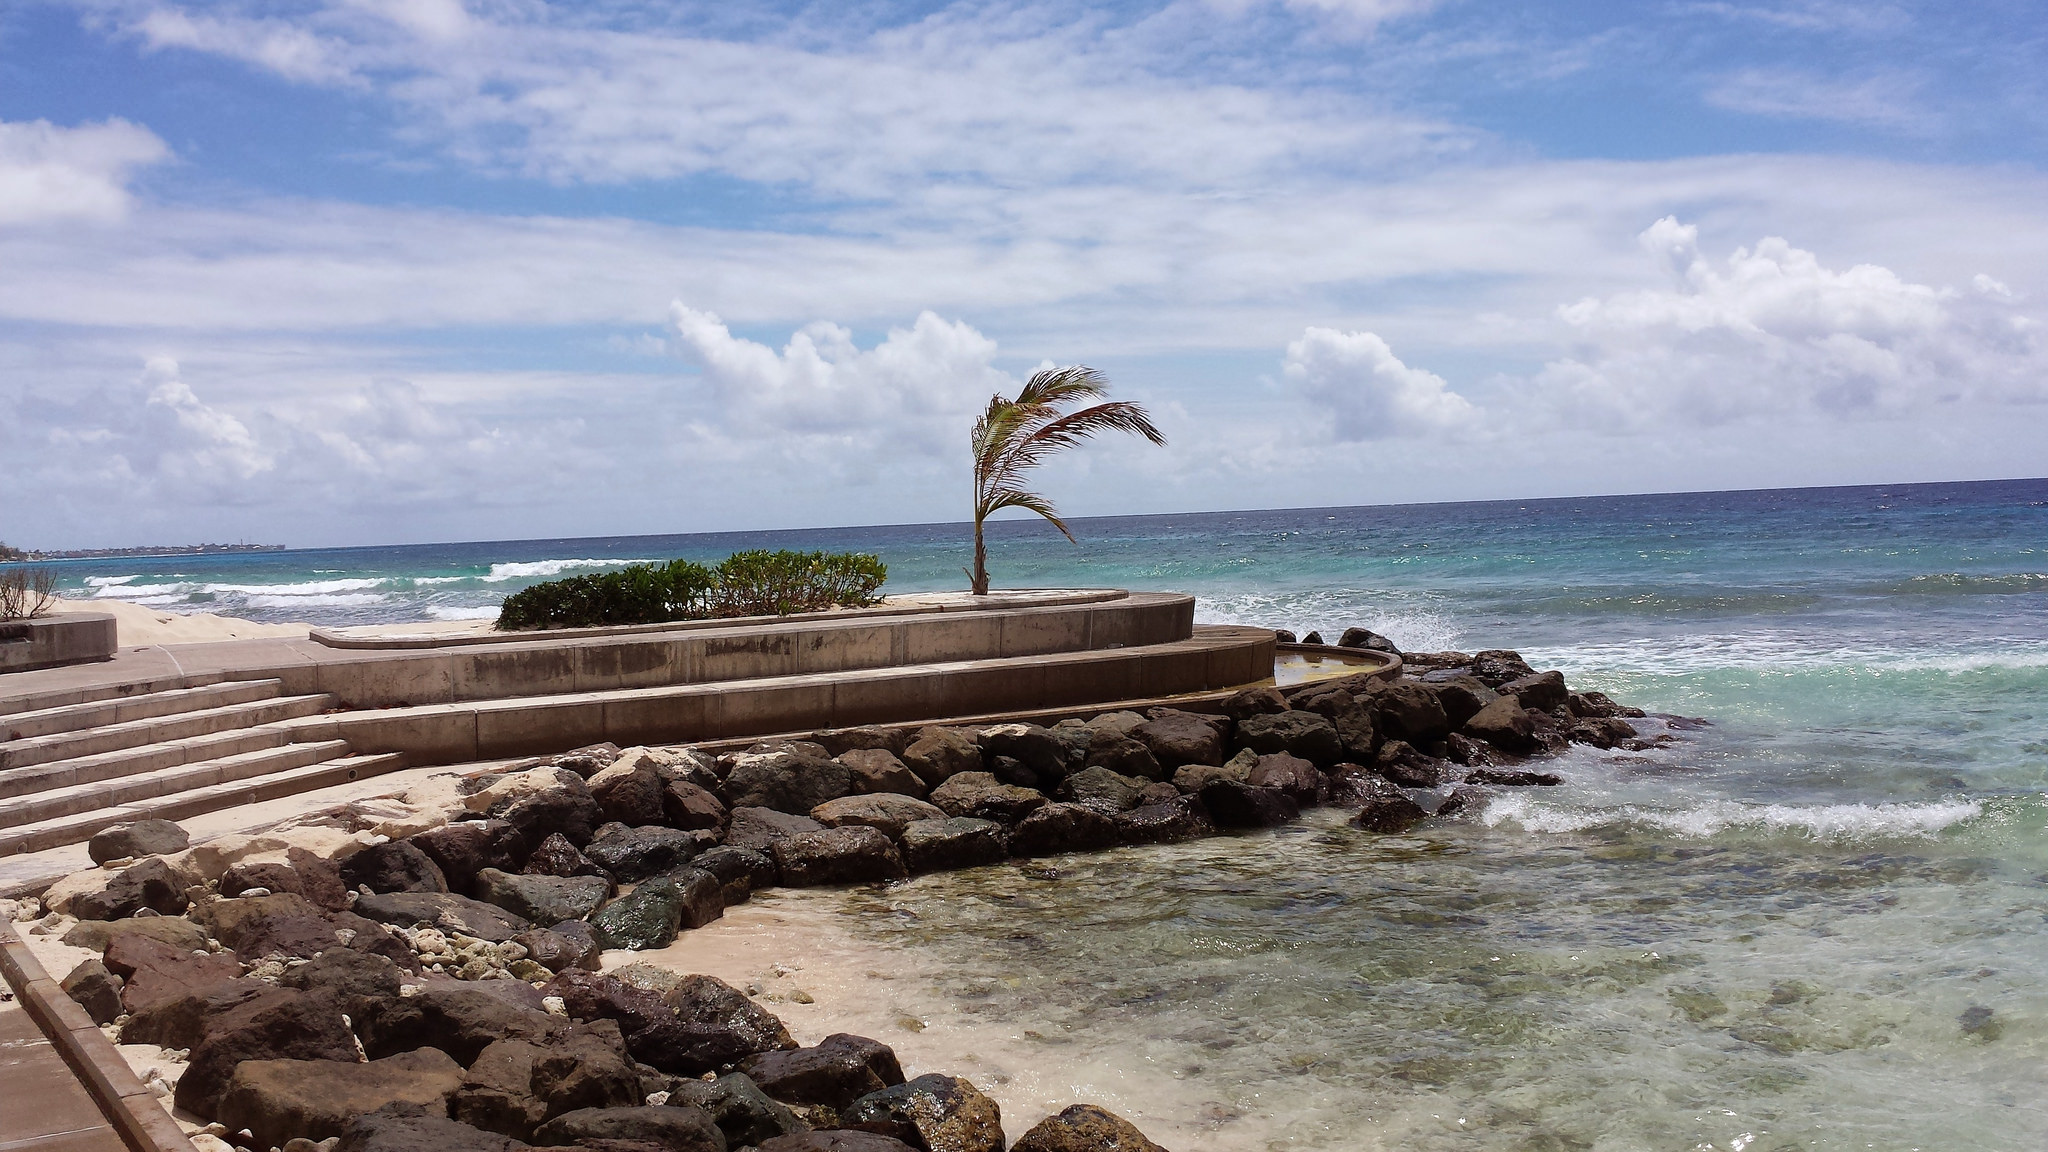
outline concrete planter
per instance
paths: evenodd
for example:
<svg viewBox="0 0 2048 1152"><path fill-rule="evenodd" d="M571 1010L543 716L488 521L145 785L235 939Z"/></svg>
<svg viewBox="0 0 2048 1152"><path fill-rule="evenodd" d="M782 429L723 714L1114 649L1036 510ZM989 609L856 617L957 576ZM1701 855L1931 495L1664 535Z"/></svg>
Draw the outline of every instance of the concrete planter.
<svg viewBox="0 0 2048 1152"><path fill-rule="evenodd" d="M29 670L112 659L118 646L115 616L101 613L77 613L58 616L0 622L0 673Z"/></svg>

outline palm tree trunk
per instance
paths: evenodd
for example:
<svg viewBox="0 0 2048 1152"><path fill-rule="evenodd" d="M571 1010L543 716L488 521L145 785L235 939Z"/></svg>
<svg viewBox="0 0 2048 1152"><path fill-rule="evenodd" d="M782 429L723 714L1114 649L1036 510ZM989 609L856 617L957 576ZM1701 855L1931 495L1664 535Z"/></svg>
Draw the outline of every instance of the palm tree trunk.
<svg viewBox="0 0 2048 1152"><path fill-rule="evenodd" d="M974 566L972 576L972 594L979 596L987 596L989 589L989 579L986 567L986 551L983 533L983 521L978 516L974 523Z"/></svg>

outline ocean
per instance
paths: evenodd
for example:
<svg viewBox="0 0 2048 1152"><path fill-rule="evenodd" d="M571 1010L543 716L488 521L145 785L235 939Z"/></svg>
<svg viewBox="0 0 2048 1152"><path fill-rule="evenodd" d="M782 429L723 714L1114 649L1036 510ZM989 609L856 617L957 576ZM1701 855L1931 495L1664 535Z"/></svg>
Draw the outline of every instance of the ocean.
<svg viewBox="0 0 2048 1152"><path fill-rule="evenodd" d="M1351 830L1332 812L1276 832L927 878L884 890L824 894L873 945L919 957L931 975L897 1005L937 1041L983 1046L1021 1082L1063 1070L1173 1147L1567 1150L2031 1149L2048 1141L2048 480L1079 519L1075 546L1038 524L996 525L990 563L998 586L1103 585L1193 592L1201 620L1334 632L1363 624L1414 650L1517 647L1531 663L1649 710L1708 721L1645 755L1574 749L1557 764L1564 786L1506 793L1474 817L1382 838ZM532 579L638 559L720 556L738 547L860 548L885 558L892 592L961 587L967 529L945 525L332 550L56 564L67 594L131 599L166 609L341 624L475 617Z"/></svg>

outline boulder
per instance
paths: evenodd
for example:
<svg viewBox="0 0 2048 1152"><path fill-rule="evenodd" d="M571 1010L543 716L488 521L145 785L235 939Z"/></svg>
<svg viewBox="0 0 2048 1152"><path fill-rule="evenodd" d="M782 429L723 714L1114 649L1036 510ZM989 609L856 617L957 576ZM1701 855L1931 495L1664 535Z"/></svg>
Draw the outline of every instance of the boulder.
<svg viewBox="0 0 2048 1152"><path fill-rule="evenodd" d="M1203 806L1218 828L1245 828L1268 827L1289 823L1299 818L1299 805L1286 793L1276 789L1227 780L1219 780L1206 785L1199 794Z"/></svg>
<svg viewBox="0 0 2048 1152"><path fill-rule="evenodd" d="M1482 768L1469 773L1465 781L1470 784L1517 787L1524 786L1556 786L1563 783L1562 777L1556 774L1521 770L1490 768Z"/></svg>
<svg viewBox="0 0 2048 1152"><path fill-rule="evenodd" d="M981 751L974 733L936 726L929 726L918 731L916 739L900 754L904 764L929 787L934 788L962 773L982 771L984 766Z"/></svg>
<svg viewBox="0 0 2048 1152"><path fill-rule="evenodd" d="M1089 805L1074 803L1049 803L1037 809L1020 821L1010 835L1009 850L1013 856L1032 857L1072 852L1094 851L1112 847L1119 843L1118 826L1111 816Z"/></svg>
<svg viewBox="0 0 2048 1152"><path fill-rule="evenodd" d="M366 887L373 893L416 892L425 893L447 893L450 887L440 867L418 847L408 841L399 840L370 847L352 855L340 864L340 878L352 891Z"/></svg>
<svg viewBox="0 0 2048 1152"><path fill-rule="evenodd" d="M1633 726L1626 720L1618 718L1595 718L1578 720L1567 731L1567 736L1570 741L1604 749L1610 749L1636 739L1638 735Z"/></svg>
<svg viewBox="0 0 2048 1152"><path fill-rule="evenodd" d="M783 883L794 886L877 882L904 878L909 874L900 853L887 834L874 827L853 825L799 834L776 842L771 848Z"/></svg>
<svg viewBox="0 0 2048 1152"><path fill-rule="evenodd" d="M1430 815L1411 798L1390 782L1375 776L1358 778L1363 794L1360 798L1361 810L1351 821L1353 825L1367 831L1384 834L1403 833Z"/></svg>
<svg viewBox="0 0 2048 1152"><path fill-rule="evenodd" d="M1331 719L1313 712L1294 709L1282 713L1253 716L1238 726L1237 738L1242 747L1263 754L1286 753L1320 766L1336 764L1344 757L1344 742Z"/></svg>
<svg viewBox="0 0 2048 1152"><path fill-rule="evenodd" d="M200 991L239 978L243 973L241 960L232 950L215 953L186 949L144 936L130 934L114 938L105 949L104 962L106 969L122 979L118 1012L139 1013L167 999Z"/></svg>
<svg viewBox="0 0 2048 1152"><path fill-rule="evenodd" d="M670 1090L669 1104L699 1107L710 1115L725 1137L729 1149L756 1146L780 1136L807 1131L808 1126L787 1107L770 1097L746 1074L730 1073L710 1082L695 1079L677 1081Z"/></svg>
<svg viewBox="0 0 2048 1152"><path fill-rule="evenodd" d="M1344 630L1337 642L1337 646L1383 652L1399 655L1399 650L1389 638L1367 629L1358 627L1351 627Z"/></svg>
<svg viewBox="0 0 2048 1152"><path fill-rule="evenodd" d="M487 1046L468 1070L462 1082L448 1102L447 1111L456 1121L526 1142L532 1139L534 1130L549 1118L546 1102L533 1093L533 1064L549 1050L526 1040L499 1040Z"/></svg>
<svg viewBox="0 0 2048 1152"><path fill-rule="evenodd" d="M987 771L1003 783L1033 789L1052 786L1039 773L1017 758L1008 756L987 757Z"/></svg>
<svg viewBox="0 0 2048 1152"><path fill-rule="evenodd" d="M654 1025L675 1019L674 1014L660 993L628 983L616 976L578 969L563 972L540 988L542 995L560 997L569 1016L580 1021L614 1021L626 1037Z"/></svg>
<svg viewBox="0 0 2048 1152"><path fill-rule="evenodd" d="M511 1137L487 1132L450 1119L425 1106L393 1103L378 1111L354 1117L332 1152L524 1152L525 1146Z"/></svg>
<svg viewBox="0 0 2048 1152"><path fill-rule="evenodd" d="M815 741L831 755L842 758L850 751L882 750L899 758L918 734L907 729L868 725L849 728L824 730L814 734Z"/></svg>
<svg viewBox="0 0 2048 1152"><path fill-rule="evenodd" d="M273 893L290 893L303 897L318 910L325 912L339 912L348 906L348 890L341 878L337 865L301 848L290 848L291 862L267 861L243 861L230 865L219 878L219 892L223 897L235 898L250 889L261 888Z"/></svg>
<svg viewBox="0 0 2048 1152"><path fill-rule="evenodd" d="M1239 724L1255 715L1277 714L1289 710L1287 699L1272 685L1263 685L1243 689L1224 700L1219 706L1224 715Z"/></svg>
<svg viewBox="0 0 2048 1152"><path fill-rule="evenodd" d="M1469 661L1461 661L1470 667L1472 674L1489 686L1498 690L1510 681L1534 674L1534 670L1520 657L1519 653L1509 650L1486 650L1474 654Z"/></svg>
<svg viewBox="0 0 2048 1152"><path fill-rule="evenodd" d="M615 1021L593 1025L577 1025L545 1046L531 1064L530 1090L545 1104L548 1118L582 1108L635 1106L643 1102L643 1073L628 1056Z"/></svg>
<svg viewBox="0 0 2048 1152"><path fill-rule="evenodd" d="M1317 646L1323 645L1325 641L1321 633L1315 630L1311 630L1302 637L1300 643L1304 645Z"/></svg>
<svg viewBox="0 0 2048 1152"><path fill-rule="evenodd" d="M902 850L908 870L918 874L972 867L1001 862L1008 856L1007 835L1002 825L990 820L961 817L918 821L906 826L902 839Z"/></svg>
<svg viewBox="0 0 2048 1152"><path fill-rule="evenodd" d="M823 1130L774 1137L759 1144L757 1152L917 1152L916 1148L893 1137L865 1131Z"/></svg>
<svg viewBox="0 0 2048 1152"><path fill-rule="evenodd" d="M1456 676L1429 682L1446 714L1448 725L1454 730L1462 728L1476 714L1499 698L1498 694L1476 677L1465 673Z"/></svg>
<svg viewBox="0 0 2048 1152"><path fill-rule="evenodd" d="M504 942L534 926L523 918L493 905L450 893L397 892L359 897L354 909L357 914L380 923L404 927L424 923L448 933L460 933L495 943Z"/></svg>
<svg viewBox="0 0 2048 1152"><path fill-rule="evenodd" d="M725 796L732 807L763 807L786 813L803 815L825 802L853 792L852 772L844 765L821 756L813 756L787 749L737 756L725 782Z"/></svg>
<svg viewBox="0 0 2048 1152"><path fill-rule="evenodd" d="M1088 729L1088 743L1082 759L1085 768L1101 768L1123 776L1157 781L1167 773L1149 746L1137 739L1108 728Z"/></svg>
<svg viewBox="0 0 2048 1152"><path fill-rule="evenodd" d="M727 1152L725 1137L705 1110L691 1106L666 1105L613 1108L588 1108L565 1113L547 1122L536 1131L535 1138L541 1145L567 1145L599 1140L630 1142L669 1152Z"/></svg>
<svg viewBox="0 0 2048 1152"><path fill-rule="evenodd" d="M273 953L307 957L337 945L336 920L328 919L304 897L286 892L269 895L218 900L195 906L189 915L214 937L245 957L262 957Z"/></svg>
<svg viewBox="0 0 2048 1152"><path fill-rule="evenodd" d="M278 979L279 986L314 993L332 1000L360 1028L390 1001L401 996L401 969L389 958L337 947L304 964L291 967Z"/></svg>
<svg viewBox="0 0 2048 1152"><path fill-rule="evenodd" d="M1172 770L1188 764L1221 765L1224 761L1225 750L1223 730L1216 719L1174 709L1156 708L1149 710L1147 720L1129 733L1148 747L1165 770Z"/></svg>
<svg viewBox="0 0 2048 1152"><path fill-rule="evenodd" d="M210 1120L237 1066L246 1061L294 1060L331 1061L353 1066L357 1059L356 1040L336 1003L327 997L278 987L216 1015L206 1022L203 1038L191 1049L188 1065L177 1081L175 1100L179 1108Z"/></svg>
<svg viewBox="0 0 2048 1152"><path fill-rule="evenodd" d="M855 792L863 794L890 793L923 798L929 791L929 786L890 750L885 748L859 748L841 752L836 758L851 772Z"/></svg>
<svg viewBox="0 0 2048 1152"><path fill-rule="evenodd" d="M163 941L188 951L205 949L208 936L205 929L186 917L159 916L139 919L132 918L118 921L80 920L68 928L59 941L65 945L101 953L118 937L133 934Z"/></svg>
<svg viewBox="0 0 2048 1152"><path fill-rule="evenodd" d="M145 908L170 917L184 912L190 903L185 890L199 882L197 877L177 870L160 857L149 857L127 867L111 878L102 889L79 894L71 903L71 913L82 920L121 920Z"/></svg>
<svg viewBox="0 0 2048 1152"><path fill-rule="evenodd" d="M602 811L581 776L574 771L558 768L538 768L512 775L525 778L523 785L515 790L508 788L502 799L495 801L485 810L488 814L508 821L528 843L537 843L551 833L560 833L579 847L587 843L602 820ZM498 786L494 785L478 795L489 797Z"/></svg>
<svg viewBox="0 0 2048 1152"><path fill-rule="evenodd" d="M1294 708L1324 716L1337 729L1344 756L1356 760L1369 759L1378 743L1378 734L1370 711L1360 703L1353 694L1340 688L1332 687L1326 690L1305 692L1295 697Z"/></svg>
<svg viewBox="0 0 2048 1152"><path fill-rule="evenodd" d="M1484 766L1494 762L1493 755L1488 746L1461 733L1453 733L1446 737L1445 750L1445 759L1453 763L1468 767Z"/></svg>
<svg viewBox="0 0 2048 1152"><path fill-rule="evenodd" d="M690 780L677 780L664 785L662 813L671 826L688 830L721 828L729 816L727 806L710 790Z"/></svg>
<svg viewBox="0 0 2048 1152"><path fill-rule="evenodd" d="M168 855L183 851L190 846L189 836L177 823L168 820L147 819L114 825L95 833L88 842L88 856L97 865L113 860Z"/></svg>
<svg viewBox="0 0 2048 1152"><path fill-rule="evenodd" d="M1293 644L1298 643L1298 638L1293 631L1285 629L1274 629L1274 635L1278 644Z"/></svg>
<svg viewBox="0 0 2048 1152"><path fill-rule="evenodd" d="M1084 804L1110 814L1127 810L1138 805L1147 781L1123 776L1105 767L1096 766L1087 768L1066 778L1058 787L1061 797L1074 803Z"/></svg>
<svg viewBox="0 0 2048 1152"><path fill-rule="evenodd" d="M487 867L509 872L519 871L529 845L522 833L509 820L480 820L458 820L411 836L408 841L439 867L449 890L470 894L477 873ZM549 833L546 839L568 843L559 833Z"/></svg>
<svg viewBox="0 0 2048 1152"><path fill-rule="evenodd" d="M535 929L515 936L514 941L527 949L529 958L556 974L572 968L595 970L601 966L601 948L587 924L579 924L586 933L575 935L559 930L569 925L557 925L555 929Z"/></svg>
<svg viewBox="0 0 2048 1152"><path fill-rule="evenodd" d="M824 825L806 816L792 815L765 808L741 807L732 809L730 824L724 842L729 846L768 852L777 841L799 833L823 830Z"/></svg>
<svg viewBox="0 0 2048 1152"><path fill-rule="evenodd" d="M1295 801L1298 806L1308 806L1316 803L1322 788L1321 774L1311 762L1282 752L1259 757L1256 765L1247 776L1245 783L1253 787L1277 789Z"/></svg>
<svg viewBox="0 0 2048 1152"><path fill-rule="evenodd" d="M1620 705L1604 693L1596 691L1590 691L1583 693L1571 693L1568 698L1568 706L1574 715L1583 718L1641 718L1646 715L1642 709Z"/></svg>
<svg viewBox="0 0 2048 1152"><path fill-rule="evenodd" d="M1122 710L1101 714L1087 721L1084 726L1091 732L1109 732L1119 736L1132 737L1136 730L1148 721L1144 715L1133 711Z"/></svg>
<svg viewBox="0 0 2048 1152"><path fill-rule="evenodd" d="M486 1047L502 1039L522 1039L545 1045L567 1031L570 1023L537 1009L518 1004L482 985L517 981L488 981L477 984L452 980L444 983L430 983L417 993L386 1004L376 1016L362 1025L362 1046L369 1059L375 1059L423 1047L439 1048L464 1066L472 1064ZM530 995L533 990L520 984Z"/></svg>
<svg viewBox="0 0 2048 1152"><path fill-rule="evenodd" d="M1037 1124L1012 1145L1010 1152L1167 1152L1164 1148L1148 1139L1134 1125L1113 1113L1093 1105L1072 1105Z"/></svg>
<svg viewBox="0 0 2048 1152"><path fill-rule="evenodd" d="M875 1040L843 1033L829 1036L814 1047L772 1051L751 1056L741 1062L741 1070L766 1094L778 1100L843 1109L862 1097L906 1081L892 1048Z"/></svg>
<svg viewBox="0 0 2048 1152"><path fill-rule="evenodd" d="M1435 788L1445 780L1444 761L1423 754L1403 740L1391 740L1383 745L1370 767L1375 773L1400 786L1418 788Z"/></svg>
<svg viewBox="0 0 2048 1152"><path fill-rule="evenodd" d="M720 881L726 906L746 902L753 892L774 886L779 880L779 871L772 856L766 852L727 844L712 848L692 859L691 867L710 873Z"/></svg>
<svg viewBox="0 0 2048 1152"><path fill-rule="evenodd" d="M217 1020L258 1000L286 995L285 991L253 977L247 977L188 991L162 1000L142 1011L132 1014L120 1029L120 1044L151 1044L170 1049L190 1049L198 1044Z"/></svg>
<svg viewBox="0 0 2048 1152"><path fill-rule="evenodd" d="M1463 729L1464 734L1512 755L1525 755L1538 751L1542 746L1536 724L1514 696L1502 695L1487 705L1466 722Z"/></svg>
<svg viewBox="0 0 2048 1152"><path fill-rule="evenodd" d="M622 757L589 778L586 785L606 821L638 826L659 824L665 815L665 782L650 760L640 756Z"/></svg>
<svg viewBox="0 0 2048 1152"><path fill-rule="evenodd" d="M586 918L599 907L610 893L611 885L607 879L595 876L575 876L517 875L486 867L477 874L476 887L479 898L533 924L549 924Z"/></svg>
<svg viewBox="0 0 2048 1152"><path fill-rule="evenodd" d="M1175 788L1185 794L1197 794L1210 783L1220 780L1245 781L1256 766L1259 756L1257 752L1247 749L1238 753L1223 765L1186 765L1175 772L1172 782Z"/></svg>
<svg viewBox="0 0 2048 1152"><path fill-rule="evenodd" d="M1500 685L1498 691L1504 695L1515 696L1525 708L1547 711L1567 705L1570 695L1562 673L1556 670L1521 676Z"/></svg>
<svg viewBox="0 0 2048 1152"><path fill-rule="evenodd" d="M946 813L932 804L907 795L884 793L874 793L844 797L827 802L812 810L811 817L829 828L864 826L880 830L892 840L900 839L906 826L918 820L943 819Z"/></svg>
<svg viewBox="0 0 2048 1152"><path fill-rule="evenodd" d="M1443 739L1451 730L1450 719L1434 688L1417 681L1404 679L1387 685L1372 698L1376 726L1384 739L1403 739L1413 745L1431 745Z"/></svg>
<svg viewBox="0 0 2048 1152"><path fill-rule="evenodd" d="M1066 746L1051 730L1035 724L1013 723L992 726L977 733L977 742L986 761L992 761L999 757L1008 757L1021 763L1032 778L1016 781L1024 786L1046 788L1056 785L1067 774Z"/></svg>
<svg viewBox="0 0 2048 1152"><path fill-rule="evenodd" d="M88 959L78 964L59 984L62 989L86 1014L97 1025L109 1024L124 1013L122 994L124 979L113 973L99 960Z"/></svg>
<svg viewBox="0 0 2048 1152"><path fill-rule="evenodd" d="M592 860L565 837L557 833L548 836L526 859L519 870L526 875L557 877L596 877L609 881L613 879L611 874Z"/></svg>
<svg viewBox="0 0 2048 1152"><path fill-rule="evenodd" d="M1032 789L1001 783L989 772L969 771L951 776L933 790L929 798L933 804L952 816L994 820L1005 823L1014 823L1048 802L1042 794Z"/></svg>
<svg viewBox="0 0 2048 1152"><path fill-rule="evenodd" d="M621 883L632 883L672 871L686 864L715 840L703 831L687 831L659 826L623 827L613 825L597 834L584 848L585 855Z"/></svg>
<svg viewBox="0 0 2048 1152"><path fill-rule="evenodd" d="M553 757L550 765L574 772L581 778L588 779L613 763L623 754L621 750L615 743L604 742L582 747Z"/></svg>
<svg viewBox="0 0 2048 1152"><path fill-rule="evenodd" d="M1213 835L1217 829L1197 797L1178 795L1170 799L1143 805L1117 815L1115 819L1120 839L1126 843L1141 844L1171 843Z"/></svg>
<svg viewBox="0 0 2048 1152"><path fill-rule="evenodd" d="M932 1073L860 1098L841 1113L843 1126L872 1126L897 1130L914 1137L916 1143L931 1152L1003 1152L1005 1145L998 1106L967 1080Z"/></svg>
<svg viewBox="0 0 2048 1152"><path fill-rule="evenodd" d="M673 942L681 928L690 891L672 875L649 879L590 917L589 921L600 944L607 949L641 950L664 947ZM689 875L703 880L692 880L688 887L716 893L718 882L707 874L691 870Z"/></svg>
<svg viewBox="0 0 2048 1152"><path fill-rule="evenodd" d="M444 1053L430 1047L360 1064L286 1059L252 1059L235 1067L214 1116L231 1131L249 1130L254 1147L277 1147L296 1137L315 1141L341 1136L355 1117L395 1102L414 1103L442 1110L463 1080L463 1069Z"/></svg>
<svg viewBox="0 0 2048 1152"><path fill-rule="evenodd" d="M798 1047L781 1021L730 986L710 976L689 975L661 999L673 1012L672 1018L628 1034L628 1042L635 1058L671 1074L697 1076L730 1066L757 1053Z"/></svg>

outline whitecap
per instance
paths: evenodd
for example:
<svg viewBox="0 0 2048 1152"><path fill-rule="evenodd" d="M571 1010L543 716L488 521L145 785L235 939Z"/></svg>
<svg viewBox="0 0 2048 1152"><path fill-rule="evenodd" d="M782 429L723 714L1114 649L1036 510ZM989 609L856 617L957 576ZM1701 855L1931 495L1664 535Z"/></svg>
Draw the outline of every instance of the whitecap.
<svg viewBox="0 0 2048 1152"><path fill-rule="evenodd" d="M1663 808L1635 805L1596 809L1559 805L1522 792L1496 798L1484 808L1480 820L1491 828L1509 822L1525 831L1540 833L1568 833L1618 825L1651 828L1687 838L1708 838L1724 832L1749 830L1798 835L1817 840L1845 840L1929 836L1983 814L1981 802L1964 800L1870 804L1803 805L1712 800L1681 808Z"/></svg>
<svg viewBox="0 0 2048 1152"><path fill-rule="evenodd" d="M477 579L496 582L520 578L555 576L571 570L621 567L639 564L658 564L664 561L649 559L585 559L556 559L531 562L512 562L492 564L489 574Z"/></svg>
<svg viewBox="0 0 2048 1152"><path fill-rule="evenodd" d="M443 606L429 606L424 611L430 619L445 621L488 620L495 619L501 610L496 606L457 607Z"/></svg>

